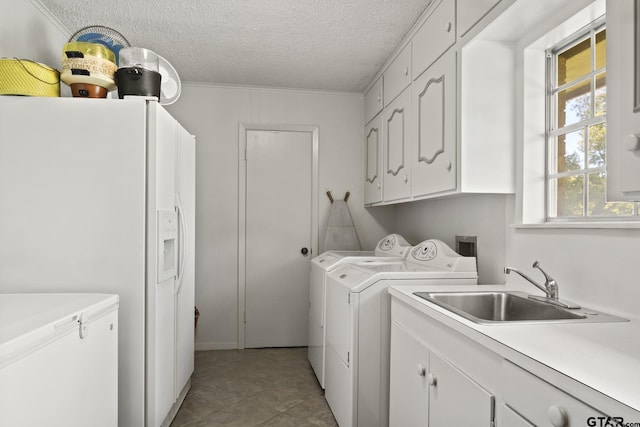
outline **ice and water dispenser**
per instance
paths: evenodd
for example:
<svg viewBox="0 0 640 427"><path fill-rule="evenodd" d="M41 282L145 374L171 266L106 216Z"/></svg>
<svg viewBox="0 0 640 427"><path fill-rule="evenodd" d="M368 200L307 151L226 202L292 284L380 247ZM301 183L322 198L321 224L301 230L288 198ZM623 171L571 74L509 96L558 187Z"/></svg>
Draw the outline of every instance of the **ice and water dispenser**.
<svg viewBox="0 0 640 427"><path fill-rule="evenodd" d="M174 210L160 210L158 213L158 261L157 282L159 283L176 276L177 272L178 248L178 244L177 240L178 234L178 223L177 212Z"/></svg>

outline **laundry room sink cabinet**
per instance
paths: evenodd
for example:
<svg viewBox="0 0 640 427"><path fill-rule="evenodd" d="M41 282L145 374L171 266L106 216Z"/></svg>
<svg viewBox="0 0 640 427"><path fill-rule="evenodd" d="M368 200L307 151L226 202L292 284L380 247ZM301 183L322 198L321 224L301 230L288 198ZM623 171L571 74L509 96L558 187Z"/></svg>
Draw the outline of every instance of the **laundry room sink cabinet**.
<svg viewBox="0 0 640 427"><path fill-rule="evenodd" d="M426 346L421 340L394 320L391 325L390 392L389 426L423 427L428 426L443 427L455 425L465 426L478 425L490 426L493 419L494 397L489 392L443 357Z"/></svg>
<svg viewBox="0 0 640 427"><path fill-rule="evenodd" d="M389 426L420 426L424 427L467 426L527 427L536 426L571 427L590 425L631 425L640 419L640 393L637 388L640 369L640 346L632 345L640 327L637 318L619 322L580 324L563 323L504 325L480 325L416 296L416 287L391 286L391 309ZM482 285L496 291L505 285ZM462 287L459 292L476 291L471 287Z"/></svg>

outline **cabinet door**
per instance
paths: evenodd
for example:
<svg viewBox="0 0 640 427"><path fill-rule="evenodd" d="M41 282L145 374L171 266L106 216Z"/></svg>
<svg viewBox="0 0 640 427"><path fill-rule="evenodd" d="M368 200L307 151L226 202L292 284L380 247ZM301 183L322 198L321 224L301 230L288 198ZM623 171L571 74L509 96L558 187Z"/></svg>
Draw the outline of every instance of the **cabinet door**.
<svg viewBox="0 0 640 427"><path fill-rule="evenodd" d="M505 402L516 411L535 425L543 426L566 427L582 425L590 418L605 417L602 413L525 370L505 360L502 371L502 387L501 396L504 396Z"/></svg>
<svg viewBox="0 0 640 427"><path fill-rule="evenodd" d="M606 155L607 171L607 201L619 201L640 200L640 77L640 65L637 61L640 56L633 51L639 47L630 41L635 40L634 34L638 32L637 26L640 22L634 23L634 2L609 0L607 4L607 135L607 151Z"/></svg>
<svg viewBox="0 0 640 427"><path fill-rule="evenodd" d="M430 356L430 367L428 377L428 381L430 385L429 400L429 427L435 427L466 426L470 427L485 426L490 426L493 419L494 398L491 394L448 362L432 352Z"/></svg>
<svg viewBox="0 0 640 427"><path fill-rule="evenodd" d="M430 15L419 30L417 31L412 40L412 76L415 79L432 64L455 43L456 36L455 21L455 0L443 0Z"/></svg>
<svg viewBox="0 0 640 427"><path fill-rule="evenodd" d="M381 169L382 165L381 156L383 131L382 126L382 114L380 114L365 127L364 153L365 157L365 185L364 204L368 205L382 201L382 180Z"/></svg>
<svg viewBox="0 0 640 427"><path fill-rule="evenodd" d="M429 388L426 377L429 365L429 351L425 346L396 323L391 324L390 384L389 426L418 427L426 427L428 423L429 408L428 399Z"/></svg>
<svg viewBox="0 0 640 427"><path fill-rule="evenodd" d="M501 1L499 0L458 0L457 17L457 28L459 37L463 36L496 5Z"/></svg>
<svg viewBox="0 0 640 427"><path fill-rule="evenodd" d="M380 112L382 111L383 105L383 77L380 77L373 85L365 95L364 99L365 117L365 123L367 123L373 118Z"/></svg>
<svg viewBox="0 0 640 427"><path fill-rule="evenodd" d="M407 45L398 55L389 66L384 73L384 103L386 107L407 87L411 84L411 46Z"/></svg>
<svg viewBox="0 0 640 427"><path fill-rule="evenodd" d="M413 136L412 141L414 145L411 150L411 161L412 195L417 196L427 195L456 189L456 53L452 51L437 62L424 73L412 86Z"/></svg>
<svg viewBox="0 0 640 427"><path fill-rule="evenodd" d="M500 405L497 405L496 412L496 426L501 427L534 427L534 425L530 423L518 414L505 404L501 403Z"/></svg>
<svg viewBox="0 0 640 427"><path fill-rule="evenodd" d="M391 104L385 108L383 115L384 136L383 141L384 164L383 185L383 198L385 202L397 200L410 197L410 185L409 176L410 172L408 152L411 117L411 92L408 88Z"/></svg>

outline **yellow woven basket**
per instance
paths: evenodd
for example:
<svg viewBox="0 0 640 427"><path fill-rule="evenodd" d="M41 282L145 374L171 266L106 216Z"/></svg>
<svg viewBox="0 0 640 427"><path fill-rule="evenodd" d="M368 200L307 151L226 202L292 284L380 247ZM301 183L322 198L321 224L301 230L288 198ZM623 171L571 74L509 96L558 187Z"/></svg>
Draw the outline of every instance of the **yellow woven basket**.
<svg viewBox="0 0 640 427"><path fill-rule="evenodd" d="M46 65L25 59L9 58L2 58L0 61L0 95L20 95L50 97L60 97L60 76L57 70Z"/></svg>

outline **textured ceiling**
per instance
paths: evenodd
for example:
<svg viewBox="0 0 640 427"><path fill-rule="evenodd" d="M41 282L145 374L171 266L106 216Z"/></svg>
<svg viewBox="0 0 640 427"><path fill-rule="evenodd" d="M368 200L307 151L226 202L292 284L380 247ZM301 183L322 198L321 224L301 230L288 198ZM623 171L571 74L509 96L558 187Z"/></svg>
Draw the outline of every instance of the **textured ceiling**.
<svg viewBox="0 0 640 427"><path fill-rule="evenodd" d="M349 91L363 91L381 66L418 19L431 0L127 0L39 0L72 33L88 25L102 25L113 28L125 36L132 46L148 48L164 57L175 67L183 82L194 82Z"/></svg>

